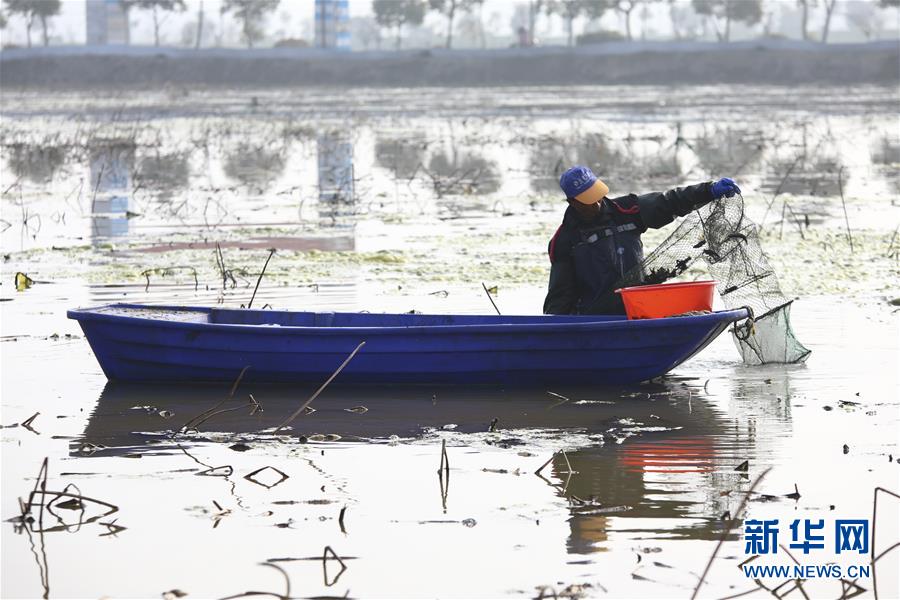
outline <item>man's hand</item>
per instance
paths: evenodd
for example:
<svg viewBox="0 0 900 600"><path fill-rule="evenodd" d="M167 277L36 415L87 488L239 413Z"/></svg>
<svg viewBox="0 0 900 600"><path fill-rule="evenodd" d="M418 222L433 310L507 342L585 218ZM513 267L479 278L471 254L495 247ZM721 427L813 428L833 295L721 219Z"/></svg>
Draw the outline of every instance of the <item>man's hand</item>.
<svg viewBox="0 0 900 600"><path fill-rule="evenodd" d="M741 190L733 180L729 178L723 178L711 184L711 192L714 199L725 197L731 198L736 194L741 194Z"/></svg>

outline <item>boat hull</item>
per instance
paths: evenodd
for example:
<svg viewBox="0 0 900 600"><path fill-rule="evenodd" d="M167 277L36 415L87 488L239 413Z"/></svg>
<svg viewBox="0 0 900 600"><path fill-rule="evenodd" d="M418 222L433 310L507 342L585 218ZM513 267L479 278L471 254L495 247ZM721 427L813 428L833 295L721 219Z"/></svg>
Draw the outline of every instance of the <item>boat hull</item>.
<svg viewBox="0 0 900 600"><path fill-rule="evenodd" d="M706 315L635 321L614 317L527 317L340 314L117 305L69 312L69 317L78 320L106 376L112 381L231 382L246 367L245 381L280 383L322 383L362 341L366 344L340 374L341 384L499 384L503 385L636 383L660 376L697 353L733 322L748 317L746 310L716 312Z"/></svg>

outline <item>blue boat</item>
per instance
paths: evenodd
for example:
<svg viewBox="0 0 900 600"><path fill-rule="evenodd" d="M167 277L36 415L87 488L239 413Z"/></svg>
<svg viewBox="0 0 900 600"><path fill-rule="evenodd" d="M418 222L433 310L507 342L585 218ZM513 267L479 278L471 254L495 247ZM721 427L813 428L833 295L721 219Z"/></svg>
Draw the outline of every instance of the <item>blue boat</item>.
<svg viewBox="0 0 900 600"><path fill-rule="evenodd" d="M749 317L747 309L647 320L628 320L623 316L527 316L388 314L312 312L116 304L69 311L67 316L78 321L107 378L115 381L232 382L246 366L244 381L275 383L323 383L363 341L364 345L341 373L337 381L350 384L485 384L518 385L553 384L626 384L644 381L665 374L703 349L732 323Z"/></svg>

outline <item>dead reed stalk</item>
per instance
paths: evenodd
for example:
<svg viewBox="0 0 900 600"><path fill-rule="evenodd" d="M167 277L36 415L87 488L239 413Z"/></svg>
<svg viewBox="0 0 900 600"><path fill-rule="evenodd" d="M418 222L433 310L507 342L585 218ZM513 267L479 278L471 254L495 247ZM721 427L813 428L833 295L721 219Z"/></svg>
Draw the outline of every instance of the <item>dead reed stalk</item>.
<svg viewBox="0 0 900 600"><path fill-rule="evenodd" d="M247 364L240 372L233 384L228 395L224 399L214 406L206 411L188 420L182 427L180 431L183 432L193 429L198 425L206 420L219 410L223 405L232 399L238 387L246 372L251 367Z"/></svg>
<svg viewBox="0 0 900 600"><path fill-rule="evenodd" d="M363 340L350 354L336 370L316 391L311 397L292 414L275 428L274 434L278 434L281 430L301 414L305 411L305 410L337 376L362 348L367 343Z"/></svg>
<svg viewBox="0 0 900 600"><path fill-rule="evenodd" d="M852 235L849 223L843 188L842 176L844 168L842 165L838 172L838 182L843 211L851 253L854 253L854 248Z"/></svg>
<svg viewBox="0 0 900 600"><path fill-rule="evenodd" d="M269 250L269 254L259 275L250 300L247 306L249 310L251 308L256 294L260 284L270 260L276 251L275 247Z"/></svg>
<svg viewBox="0 0 900 600"><path fill-rule="evenodd" d="M493 299L490 292L484 282L482 282L482 286L487 296L498 315L502 315L499 309Z"/></svg>
<svg viewBox="0 0 900 600"><path fill-rule="evenodd" d="M745 494L738 508L735 512L735 518L731 519L726 522L724 530L701 575L690 599L695 600L716 556L735 523L737 519L742 513L750 497L758 485L771 469L771 467L761 473L755 480Z"/></svg>

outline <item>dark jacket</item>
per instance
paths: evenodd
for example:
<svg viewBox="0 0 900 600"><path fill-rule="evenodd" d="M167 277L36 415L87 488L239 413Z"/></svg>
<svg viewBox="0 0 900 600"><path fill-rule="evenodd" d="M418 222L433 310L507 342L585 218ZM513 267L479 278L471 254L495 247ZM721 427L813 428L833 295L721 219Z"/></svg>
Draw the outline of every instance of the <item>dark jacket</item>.
<svg viewBox="0 0 900 600"><path fill-rule="evenodd" d="M571 207L567 208L562 223L548 245L551 267L548 290L543 309L544 314L613 314L625 312L618 294L611 293L614 286L627 271L643 261L643 249L639 236L649 228L660 228L672 222L676 216L683 216L711 201L710 182L679 188L662 193L634 194L601 201L601 212L588 223Z"/></svg>

